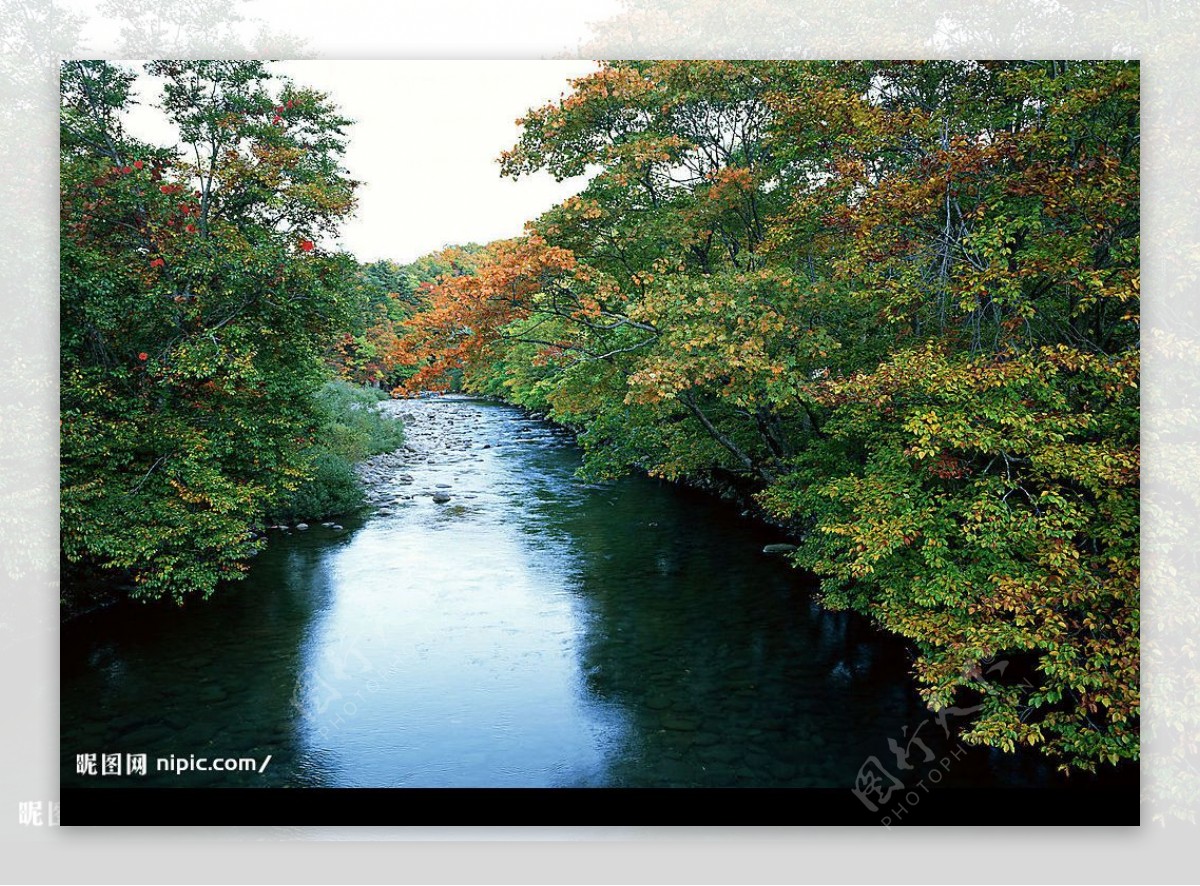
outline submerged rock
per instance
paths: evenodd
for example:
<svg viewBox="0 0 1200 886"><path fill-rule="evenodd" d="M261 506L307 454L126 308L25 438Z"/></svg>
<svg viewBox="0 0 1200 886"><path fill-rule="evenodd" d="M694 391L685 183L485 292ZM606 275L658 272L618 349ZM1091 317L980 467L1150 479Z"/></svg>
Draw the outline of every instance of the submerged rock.
<svg viewBox="0 0 1200 886"><path fill-rule="evenodd" d="M685 717L673 716L665 716L661 722L663 727L672 730L686 732L690 732L696 729L698 724L694 721Z"/></svg>
<svg viewBox="0 0 1200 886"><path fill-rule="evenodd" d="M448 503L451 499L450 494L443 491L433 492L432 499L435 503Z"/></svg>
<svg viewBox="0 0 1200 886"><path fill-rule="evenodd" d="M785 554L793 552L798 549L796 545L788 543L778 543L765 545L762 552L765 554Z"/></svg>

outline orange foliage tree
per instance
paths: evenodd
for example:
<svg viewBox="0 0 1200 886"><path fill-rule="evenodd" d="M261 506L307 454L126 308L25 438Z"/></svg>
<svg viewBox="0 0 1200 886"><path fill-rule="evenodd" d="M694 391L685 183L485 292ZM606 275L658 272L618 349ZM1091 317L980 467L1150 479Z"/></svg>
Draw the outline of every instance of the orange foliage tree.
<svg viewBox="0 0 1200 886"><path fill-rule="evenodd" d="M526 238L495 245L474 275L440 282L404 342L417 369L406 392L445 383L448 372L461 369L466 386L544 410L578 429L591 471L612 474L634 467L663 476L735 483L801 535L795 563L821 574L824 603L858 610L911 641L916 684L932 709L972 709L964 740L1005 748L1036 745L1069 769L1138 758L1138 631L1139 80L1137 64L1118 62L754 62L613 62L574 82L570 96L526 114L520 142L500 160L511 177L545 169L559 177L592 173L585 190L534 221Z"/></svg>

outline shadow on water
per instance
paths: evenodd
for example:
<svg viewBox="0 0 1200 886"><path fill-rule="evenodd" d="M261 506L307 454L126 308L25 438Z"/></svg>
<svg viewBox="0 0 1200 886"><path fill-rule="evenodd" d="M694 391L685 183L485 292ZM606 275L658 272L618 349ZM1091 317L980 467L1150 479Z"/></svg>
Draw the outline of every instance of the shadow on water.
<svg viewBox="0 0 1200 886"><path fill-rule="evenodd" d="M637 477L598 488L585 486L573 495L550 498L535 505L533 526L554 526L573 553L573 586L588 615L588 628L578 651L589 695L626 713L625 746L613 757L607 783L624 786L838 787L851 785L860 766L871 756L894 759L888 740L895 737L902 750L914 733L941 758L951 747L940 727L935 730L908 679L909 663L904 644L875 630L861 616L825 611L810 599L816 580L761 552L764 545L781 540L775 532L702 493ZM1001 767L986 751L974 749L959 757L945 779L948 784L1048 783L1047 767L1032 759ZM916 763L925 753L914 745Z"/></svg>
<svg viewBox="0 0 1200 886"><path fill-rule="evenodd" d="M298 734L297 678L316 615L328 607L334 589L322 565L328 551L348 542L329 539L319 547L294 546L260 557L253 567L254 581L226 587L211 600L183 605L123 603L63 626L61 664L62 783L67 786L126 783L82 776L76 772L76 753L149 753L147 776L137 782L149 785L274 785L311 783L305 774L313 769ZM181 775L156 771L156 757L273 755L264 774L188 773Z"/></svg>
<svg viewBox="0 0 1200 886"><path fill-rule="evenodd" d="M322 528L276 535L242 584L186 608L124 605L65 626L62 647L62 760L64 785L131 784L130 779L76 775L76 753L147 753L150 772L137 784L305 786L739 786L850 787L867 758L897 763L889 739L903 747L915 734L941 758L952 746L921 705L911 685L905 647L852 614L826 612L811 601L812 579L761 552L778 534L700 493L641 477L593 485L574 478L580 455L566 434L510 408L459 397L387 404L409 424L406 462L382 481L380 509L340 533ZM975 749L956 757L945 782L985 786L1058 783L1050 768L1032 755L1011 756ZM156 773L156 756L273 756L264 773Z"/></svg>

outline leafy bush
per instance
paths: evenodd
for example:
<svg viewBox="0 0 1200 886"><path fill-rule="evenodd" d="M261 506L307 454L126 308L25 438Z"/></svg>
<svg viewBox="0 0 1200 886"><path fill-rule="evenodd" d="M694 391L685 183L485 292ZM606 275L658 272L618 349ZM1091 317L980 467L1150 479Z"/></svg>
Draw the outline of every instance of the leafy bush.
<svg viewBox="0 0 1200 886"><path fill-rule="evenodd" d="M315 442L307 452L311 475L293 492L274 506L269 516L274 522L315 519L354 511L363 505L364 491L354 471L355 463L371 456L397 449L404 443L403 423L373 407L387 395L373 389L363 388L340 381L332 381L325 384L314 397L316 408L321 419Z"/></svg>

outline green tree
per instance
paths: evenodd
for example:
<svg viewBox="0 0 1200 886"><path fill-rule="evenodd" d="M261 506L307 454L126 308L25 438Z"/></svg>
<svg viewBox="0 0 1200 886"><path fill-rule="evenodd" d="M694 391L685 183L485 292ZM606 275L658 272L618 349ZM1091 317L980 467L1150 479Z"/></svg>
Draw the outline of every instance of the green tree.
<svg viewBox="0 0 1200 886"><path fill-rule="evenodd" d="M67 567L125 576L137 597L210 594L220 580L238 577L261 543L253 533L266 507L297 488L309 470L303 453L318 421L312 394L324 380L323 350L335 331L349 322L353 261L318 246L352 209L354 184L340 167L347 122L322 94L273 77L264 63L233 61L162 61L147 67L164 82L161 106L180 134L179 147L150 146L128 137L121 124L135 74L104 62L65 62L62 69L62 433L62 548Z"/></svg>
<svg viewBox="0 0 1200 886"><path fill-rule="evenodd" d="M1118 62L944 62L613 62L574 82L571 95L527 114L519 144L500 158L505 174L595 172L584 191L543 215L522 240L491 245L472 276L442 280L409 325L410 389L439 384L457 370L468 386L543 409L579 429L591 470L612 475L633 467L672 478L737 485L802 535L796 562L821 574L826 604L857 609L912 641L917 685L932 708L971 707L977 712L963 738L1004 748L1036 744L1069 768L1138 757L1138 512L1139 82L1137 65Z"/></svg>
<svg viewBox="0 0 1200 886"><path fill-rule="evenodd" d="M829 138L830 176L797 199L780 231L781 257L811 238L815 213L833 233L829 263L832 289L875 327L872 337L887 349L877 361L838 366L815 393L826 415L821 434L803 448L790 475L762 496L776 513L803 519L810 531L797 559L823 576L827 603L861 610L915 643L918 684L933 709L970 702L980 708L964 738L1009 749L1021 744L1042 746L1068 766L1138 758L1138 477L1139 115L1137 66L1124 63L953 63L869 65L870 91L826 81L804 83L781 103L780 135L822 132ZM987 662L1006 661L1006 672L987 678Z"/></svg>

